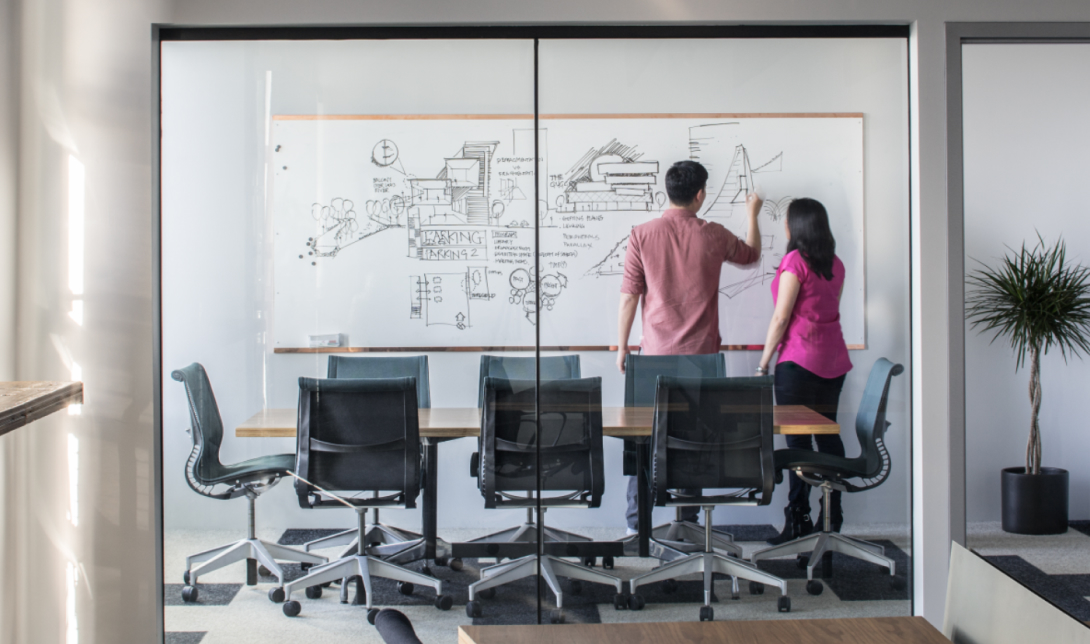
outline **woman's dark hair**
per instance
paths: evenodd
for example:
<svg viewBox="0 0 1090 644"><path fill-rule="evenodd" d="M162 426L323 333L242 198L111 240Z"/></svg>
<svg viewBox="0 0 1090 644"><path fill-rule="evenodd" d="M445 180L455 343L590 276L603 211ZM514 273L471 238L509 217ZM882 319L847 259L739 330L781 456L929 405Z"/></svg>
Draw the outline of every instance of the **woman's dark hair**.
<svg viewBox="0 0 1090 644"><path fill-rule="evenodd" d="M665 183L666 191L671 203L680 206L686 206L692 203L701 189L705 189L708 176L708 171L699 163L688 159L674 163L667 171L665 177Z"/></svg>
<svg viewBox="0 0 1090 644"><path fill-rule="evenodd" d="M830 229L827 212L823 205L816 200L808 198L800 198L792 201L787 210L787 224L790 235L785 254L797 249L811 270L828 280L833 278L833 264L836 243Z"/></svg>

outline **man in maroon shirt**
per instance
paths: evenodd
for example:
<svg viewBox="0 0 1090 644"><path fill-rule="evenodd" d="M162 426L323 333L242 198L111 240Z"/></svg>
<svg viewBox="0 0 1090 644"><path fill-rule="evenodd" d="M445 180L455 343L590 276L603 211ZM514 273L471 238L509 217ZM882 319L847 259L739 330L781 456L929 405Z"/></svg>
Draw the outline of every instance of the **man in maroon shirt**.
<svg viewBox="0 0 1090 644"><path fill-rule="evenodd" d="M718 353L720 349L718 298L722 263L730 262L741 266L759 262L761 241L757 218L763 202L753 191L746 198L748 225L745 243L720 224L696 217L706 198L707 171L700 163L688 160L675 163L666 173L665 184L671 207L658 218L633 228L630 235L625 260L619 312L617 366L624 373L629 337L637 308L642 303L642 326L641 353L649 355L689 355ZM628 491L629 508L626 516L630 534L636 529L636 477L630 477ZM695 522L700 508L685 507L681 519Z"/></svg>

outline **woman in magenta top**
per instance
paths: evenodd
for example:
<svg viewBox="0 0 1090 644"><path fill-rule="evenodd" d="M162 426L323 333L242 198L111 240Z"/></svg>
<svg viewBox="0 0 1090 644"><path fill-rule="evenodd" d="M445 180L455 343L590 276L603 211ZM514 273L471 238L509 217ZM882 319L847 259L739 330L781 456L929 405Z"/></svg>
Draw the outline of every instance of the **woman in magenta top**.
<svg viewBox="0 0 1090 644"><path fill-rule="evenodd" d="M785 227L788 240L786 251L772 283L772 292L775 308L768 330L764 349L757 372L766 375L774 352L778 352L774 382L776 405L807 405L836 422L840 394L846 374L852 368L840 324L839 303L845 278L845 266L835 254L835 241L830 230L827 212L821 203L812 199L795 199L788 207ZM792 473L789 477L790 489L784 531L769 542L774 545L811 533L814 524L810 517L810 486ZM818 451L844 457L844 447L839 435L787 435L787 446L792 449L813 449L812 441L816 439ZM843 521L840 492L834 491L831 498L831 521L833 529L838 532Z"/></svg>

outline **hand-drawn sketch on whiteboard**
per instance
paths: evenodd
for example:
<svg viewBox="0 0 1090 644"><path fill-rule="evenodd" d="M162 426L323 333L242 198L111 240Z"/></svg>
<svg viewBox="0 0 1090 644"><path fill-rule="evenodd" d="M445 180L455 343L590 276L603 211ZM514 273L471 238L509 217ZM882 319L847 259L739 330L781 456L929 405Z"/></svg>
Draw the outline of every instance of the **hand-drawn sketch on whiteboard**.
<svg viewBox="0 0 1090 644"><path fill-rule="evenodd" d="M476 300L490 301L494 296L488 289L487 274L487 267L470 267L463 273L427 273L421 276L410 276L410 319L424 319L426 326L439 325L453 326L460 330L464 330L471 326L471 301Z"/></svg>
<svg viewBox="0 0 1090 644"><path fill-rule="evenodd" d="M601 147L589 149L561 178L559 183L565 187L564 193L556 199L557 210L563 212L600 211L651 211L655 204L654 188L659 170L659 161L641 161L643 154L636 152L636 147L622 144L615 139Z"/></svg>
<svg viewBox="0 0 1090 644"><path fill-rule="evenodd" d="M767 161L753 168L748 151L740 141L740 122L698 125L689 128L690 159L700 162L709 171L706 202L700 213L700 217L732 217L736 206L743 206L749 193L755 189L754 175L761 172L778 172L782 170L783 152L779 152Z"/></svg>
<svg viewBox="0 0 1090 644"><path fill-rule="evenodd" d="M334 258L344 249L369 237L393 227L401 227L398 221L400 206L391 206L389 199L382 202L370 201L366 202L367 218L361 226L351 200L339 198L334 198L328 206L316 203L311 206L311 217L320 223L321 232L315 236L309 237L305 244L308 249L307 256L300 254L299 259L322 258Z"/></svg>
<svg viewBox="0 0 1090 644"><path fill-rule="evenodd" d="M273 335L276 347L304 347L307 336L337 331L368 347L531 346L539 330L544 346L607 346L614 339L617 305L631 229L658 216L665 206L665 170L676 160L692 158L709 168L708 197L700 216L745 239L744 202L754 188L766 199L758 218L763 237L761 262L750 267L723 263L719 285L720 332L725 345L761 344L773 309L769 286L785 249L784 215L793 195L808 195L825 203L847 276L841 306L842 327L849 346L865 342L862 115L693 116L669 114L627 117L543 116L536 131L531 118L484 118L275 117L270 150L273 172L271 208L275 243Z"/></svg>
<svg viewBox="0 0 1090 644"><path fill-rule="evenodd" d="M509 302L522 308L526 320L531 324L535 324L534 316L537 306L535 282L529 271L520 268L512 271L509 277L509 283L511 287ZM567 277L562 273L544 275L541 279L541 291L540 304L543 309L551 311L561 293L568 285Z"/></svg>
<svg viewBox="0 0 1090 644"><path fill-rule="evenodd" d="M627 251L630 233L624 236L609 252L609 253L604 259L593 266L584 275L589 276L624 275L624 262Z"/></svg>

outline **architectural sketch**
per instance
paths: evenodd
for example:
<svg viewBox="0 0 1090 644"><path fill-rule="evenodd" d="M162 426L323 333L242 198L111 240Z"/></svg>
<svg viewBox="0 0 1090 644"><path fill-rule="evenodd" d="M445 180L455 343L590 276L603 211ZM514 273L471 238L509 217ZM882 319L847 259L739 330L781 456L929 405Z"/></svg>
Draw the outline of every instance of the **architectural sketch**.
<svg viewBox="0 0 1090 644"><path fill-rule="evenodd" d="M525 319L532 324L536 324L533 316L537 308L535 283L533 277L527 269L519 268L511 272L509 279L510 289L509 303L520 306L523 310ZM552 311L558 297L568 285L567 277L562 273L558 272L554 274L547 274L541 278L541 291L540 295L541 305L545 310Z"/></svg>
<svg viewBox="0 0 1090 644"><path fill-rule="evenodd" d="M641 160L643 155L637 152L635 146L627 146L614 139L600 148L591 148L560 178L559 183L565 190L556 200L556 211L563 212L606 211L651 211L656 204L655 187L659 170L659 162Z"/></svg>
<svg viewBox="0 0 1090 644"><path fill-rule="evenodd" d="M739 271L745 276L719 288L719 293L731 300L751 288L771 282L775 277L776 271L782 258L782 253L773 253L775 235L762 235L762 254L758 266L752 267L737 267Z"/></svg>
<svg viewBox="0 0 1090 644"><path fill-rule="evenodd" d="M689 139L690 159L700 162L708 171L708 197L700 215L702 217L732 217L735 206L744 205L747 195L754 189L754 175L764 172L778 172L782 170L783 153L779 152L770 159L756 166L752 165L747 148L739 140L739 122L728 122L689 127Z"/></svg>
<svg viewBox="0 0 1090 644"><path fill-rule="evenodd" d="M795 197L788 196L775 200L769 199L765 200L762 210L768 217L771 221L776 222L782 221L786 215L788 207Z"/></svg>
<svg viewBox="0 0 1090 644"><path fill-rule="evenodd" d="M624 271L624 261L627 250L630 234L626 234L624 238L617 242L606 257L600 262L591 267L584 275L588 276L622 275Z"/></svg>
<svg viewBox="0 0 1090 644"><path fill-rule="evenodd" d="M390 166L398 160L399 152L395 143L387 139L382 139L373 147L371 160L376 166L383 167Z"/></svg>
<svg viewBox="0 0 1090 644"><path fill-rule="evenodd" d="M312 265L316 265L316 258L335 258L342 250L371 236L393 227L401 227L396 216L392 214L392 208L390 203L374 205L367 201L367 216L363 221L359 221L352 200L334 197L327 206L315 202L311 208L311 217L319 224L320 232L306 240L307 253L298 255L300 259L310 260Z"/></svg>

